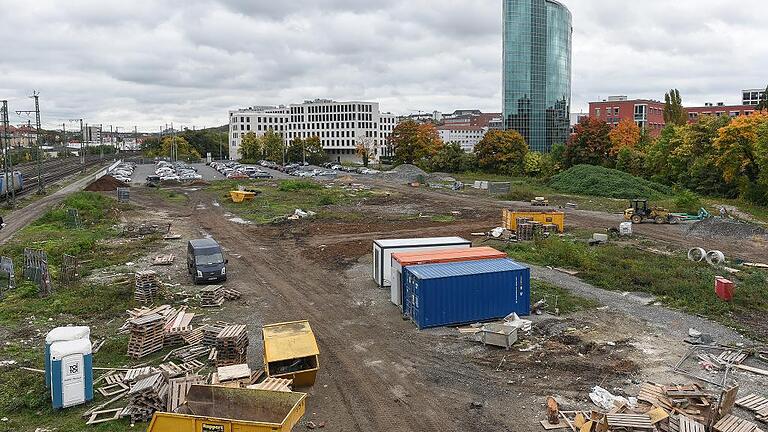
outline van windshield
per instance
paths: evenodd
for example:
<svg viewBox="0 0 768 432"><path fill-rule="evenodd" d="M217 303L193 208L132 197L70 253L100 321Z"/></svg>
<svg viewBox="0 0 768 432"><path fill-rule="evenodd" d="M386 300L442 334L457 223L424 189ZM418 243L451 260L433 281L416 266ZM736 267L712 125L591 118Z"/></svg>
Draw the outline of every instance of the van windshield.
<svg viewBox="0 0 768 432"><path fill-rule="evenodd" d="M219 251L214 253L203 253L195 257L195 261L197 265L206 265L219 264L224 262L223 256Z"/></svg>

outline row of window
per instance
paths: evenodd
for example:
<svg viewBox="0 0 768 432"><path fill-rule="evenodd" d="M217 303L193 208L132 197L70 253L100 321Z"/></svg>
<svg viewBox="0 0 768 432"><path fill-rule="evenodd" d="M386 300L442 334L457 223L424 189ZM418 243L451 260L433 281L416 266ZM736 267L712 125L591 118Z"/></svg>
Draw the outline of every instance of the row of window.
<svg viewBox="0 0 768 432"><path fill-rule="evenodd" d="M302 114L307 113L311 114L328 113L338 113L361 112L366 112L370 113L373 112L373 105L367 104L335 104L331 105L315 105L292 107L290 110L291 114Z"/></svg>
<svg viewBox="0 0 768 432"><path fill-rule="evenodd" d="M731 112L722 111L710 112L688 112L689 119L693 120L698 118L699 116L714 115L717 117L720 117L726 115L726 113L731 117L737 117L742 115L742 111L729 111ZM755 111L744 111L743 114L745 117L750 115Z"/></svg>

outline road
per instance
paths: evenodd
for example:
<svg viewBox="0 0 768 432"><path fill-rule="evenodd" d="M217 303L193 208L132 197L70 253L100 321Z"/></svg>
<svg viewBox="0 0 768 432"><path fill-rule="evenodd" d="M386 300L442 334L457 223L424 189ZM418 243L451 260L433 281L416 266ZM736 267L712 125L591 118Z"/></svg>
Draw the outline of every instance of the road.
<svg viewBox="0 0 768 432"><path fill-rule="evenodd" d="M25 207L15 210L4 216L4 221L7 226L0 231L0 244L3 244L13 237L15 233L23 228L43 215L51 208L65 199L68 195L81 190L94 180L105 174L107 168L77 180L65 186L51 194L35 200L26 205Z"/></svg>

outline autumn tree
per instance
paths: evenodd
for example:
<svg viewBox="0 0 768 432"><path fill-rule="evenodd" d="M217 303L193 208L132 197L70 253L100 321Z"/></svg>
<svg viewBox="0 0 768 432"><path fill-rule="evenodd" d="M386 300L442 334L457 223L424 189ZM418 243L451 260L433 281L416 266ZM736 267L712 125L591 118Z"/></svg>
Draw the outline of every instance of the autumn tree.
<svg viewBox="0 0 768 432"><path fill-rule="evenodd" d="M669 125L669 124L681 126L687 124L688 119L687 114L682 104L682 101L679 90L675 89L671 89L668 93L665 94L665 104L663 114L665 123Z"/></svg>
<svg viewBox="0 0 768 432"><path fill-rule="evenodd" d="M413 164L424 160L436 154L443 145L436 128L433 124L419 124L412 120L406 120L396 126L389 138L390 144L393 148L396 162L402 164Z"/></svg>
<svg viewBox="0 0 768 432"><path fill-rule="evenodd" d="M768 112L762 111L748 116L737 117L726 126L720 129L714 143L719 154L715 164L723 170L724 181L729 184L737 184L743 197L758 204L768 204Z"/></svg>
<svg viewBox="0 0 768 432"><path fill-rule="evenodd" d="M487 132L480 142L475 147L475 153L478 165L481 169L504 174L521 174L523 171L524 157L528 152L528 145L522 135L518 132L514 130L501 131L499 130L492 130Z"/></svg>
<svg viewBox="0 0 768 432"><path fill-rule="evenodd" d="M626 148L633 149L637 147L641 137L641 130L634 120L627 118L622 121L610 131L609 136L612 146L610 150L611 156L615 157L621 149Z"/></svg>
<svg viewBox="0 0 768 432"><path fill-rule="evenodd" d="M378 148L378 142L376 139L369 137L359 137L356 141L356 154L362 159L364 167L368 167L370 160L375 158Z"/></svg>
<svg viewBox="0 0 768 432"><path fill-rule="evenodd" d="M544 162L544 158L542 153L536 152L528 152L524 158L524 174L531 176L537 176L541 174L543 168Z"/></svg>
<svg viewBox="0 0 768 432"><path fill-rule="evenodd" d="M191 146L187 140L180 136L168 136L163 138L161 151L162 155L167 155L177 160L198 161L201 159L201 155L195 148Z"/></svg>
<svg viewBox="0 0 768 432"><path fill-rule="evenodd" d="M428 170L434 172L439 171L443 172L456 173L470 171L476 168L476 160L474 154L465 152L458 143L453 142L444 145L435 155L428 160L424 167Z"/></svg>
<svg viewBox="0 0 768 432"><path fill-rule="evenodd" d="M263 144L262 139L252 132L248 132L243 136L240 148L240 158L245 161L255 162L262 158L263 152Z"/></svg>
<svg viewBox="0 0 768 432"><path fill-rule="evenodd" d="M583 119L576 125L574 134L570 139L566 147L564 157L567 166L572 166L580 164L603 165L610 165L610 158L612 146L610 136L611 128L606 122L592 117L588 117Z"/></svg>

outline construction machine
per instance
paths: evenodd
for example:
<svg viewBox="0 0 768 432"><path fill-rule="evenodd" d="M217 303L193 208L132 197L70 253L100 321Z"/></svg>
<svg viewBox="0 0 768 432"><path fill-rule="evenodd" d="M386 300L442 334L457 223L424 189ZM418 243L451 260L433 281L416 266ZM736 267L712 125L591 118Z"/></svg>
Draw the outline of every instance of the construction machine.
<svg viewBox="0 0 768 432"><path fill-rule="evenodd" d="M535 197L535 199L531 200L531 205L534 206L549 206L549 200L544 197Z"/></svg>
<svg viewBox="0 0 768 432"><path fill-rule="evenodd" d="M681 219L679 215L669 212L669 210L659 207L649 207L647 199L636 199L634 200L630 200L629 208L625 210L624 215L625 220L630 221L635 224L639 224L647 220L651 220L657 224L675 224L679 223Z"/></svg>

